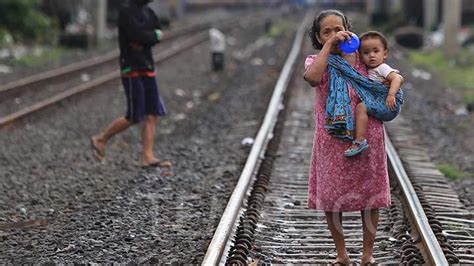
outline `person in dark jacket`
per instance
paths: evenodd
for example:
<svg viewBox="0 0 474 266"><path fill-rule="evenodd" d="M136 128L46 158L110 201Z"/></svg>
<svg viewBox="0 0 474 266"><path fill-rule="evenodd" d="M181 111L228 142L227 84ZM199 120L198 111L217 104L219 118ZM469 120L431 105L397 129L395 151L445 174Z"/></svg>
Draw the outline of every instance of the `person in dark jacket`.
<svg viewBox="0 0 474 266"><path fill-rule="evenodd" d="M105 150L108 140L117 134L127 129L132 125L142 123L142 138L143 150L141 158L141 165L145 167L153 166L170 167L172 163L165 161L161 161L153 155L153 146L157 117L166 115L166 109L163 101L160 96L155 76L152 47L161 41L162 37L161 25L157 16L147 5L150 0L130 0L128 4L123 6L119 13L119 37L121 78L127 100L127 107L126 116L118 118L112 122L101 132L91 137L91 143L94 157L101 162L105 157Z"/></svg>

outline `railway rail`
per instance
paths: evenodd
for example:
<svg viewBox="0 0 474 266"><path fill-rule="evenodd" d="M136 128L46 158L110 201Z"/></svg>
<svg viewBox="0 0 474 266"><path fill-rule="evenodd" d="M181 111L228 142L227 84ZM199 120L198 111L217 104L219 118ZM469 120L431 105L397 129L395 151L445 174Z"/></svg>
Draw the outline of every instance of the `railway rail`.
<svg viewBox="0 0 474 266"><path fill-rule="evenodd" d="M301 26L298 30L292 50L282 71L264 119L238 183L231 197L203 261L202 265L245 265L250 263L323 264L332 263L336 257L333 243L325 222L324 213L310 211L306 206L308 167L312 144L312 98L298 74L293 80L295 64L299 56L305 29ZM399 118L386 126L386 148L389 160L392 203L390 208L381 210L374 255L376 262L383 264L426 264L431 265L474 264L473 248L474 244L474 234L472 216L461 204L457 195L449 186L445 178L430 162L425 149L415 143L415 135L404 122L403 118ZM355 262L361 256L362 236L360 214L351 212L344 215L344 232L350 258ZM286 91L289 84L292 84L291 93Z"/></svg>

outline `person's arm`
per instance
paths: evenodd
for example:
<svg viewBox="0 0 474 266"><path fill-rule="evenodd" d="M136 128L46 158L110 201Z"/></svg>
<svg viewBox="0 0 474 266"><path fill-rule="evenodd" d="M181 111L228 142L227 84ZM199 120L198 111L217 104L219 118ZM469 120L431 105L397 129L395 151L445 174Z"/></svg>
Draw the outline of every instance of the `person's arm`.
<svg viewBox="0 0 474 266"><path fill-rule="evenodd" d="M161 38L160 33L159 33L153 29L145 29L137 22L135 17L129 14L128 10L121 9L119 16L119 26L124 30L132 44L137 45L148 46L152 46L160 42Z"/></svg>
<svg viewBox="0 0 474 266"><path fill-rule="evenodd" d="M306 70L304 74L304 80L308 82L312 87L318 86L321 82L323 75L326 70L327 66L327 61L332 48L332 47L338 45L339 41L349 40L352 33L348 31L340 31L334 35L331 39L327 40L320 52L313 62Z"/></svg>
<svg viewBox="0 0 474 266"><path fill-rule="evenodd" d="M321 83L322 77L325 71L326 71L327 63L328 55L329 57L331 47L327 45L322 47L322 49L311 65L307 68L304 74L304 80L308 82L312 87L316 87L317 86Z"/></svg>
<svg viewBox="0 0 474 266"><path fill-rule="evenodd" d="M161 22L157 15L156 14L153 10L149 9L149 10L153 17L155 21L154 23L155 33L158 39L158 43L159 42L163 39L163 32Z"/></svg>
<svg viewBox="0 0 474 266"><path fill-rule="evenodd" d="M388 95L386 99L386 104L390 109L394 109L395 107L395 96L398 91L403 83L403 77L398 73L392 70L386 78L390 85Z"/></svg>

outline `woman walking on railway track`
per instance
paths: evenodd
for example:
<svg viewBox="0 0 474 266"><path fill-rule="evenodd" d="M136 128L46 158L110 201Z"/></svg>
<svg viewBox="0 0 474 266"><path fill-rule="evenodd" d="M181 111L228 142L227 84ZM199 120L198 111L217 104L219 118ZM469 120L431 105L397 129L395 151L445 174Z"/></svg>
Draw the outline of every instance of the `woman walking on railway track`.
<svg viewBox="0 0 474 266"><path fill-rule="evenodd" d="M118 118L112 122L100 133L91 137L91 143L94 157L101 162L105 157L105 150L108 140L117 134L127 129L134 124L142 123L142 139L143 149L141 159L141 165L145 167L154 166L171 167L171 162L161 161L153 155L153 146L155 131L157 117L166 115L166 110L163 102L159 94L157 83L155 78L154 63L152 55L152 47L158 43L162 38L161 26L159 20L153 11L146 5L151 0L131 0L128 5L121 8L119 15L119 34L120 62L122 82L125 92L127 100L127 107L126 116Z"/></svg>
<svg viewBox="0 0 474 266"><path fill-rule="evenodd" d="M335 97L331 90L342 84L334 81L334 77L328 74L328 57L336 55L340 56L357 70L361 75L367 76L367 70L358 53L344 54L340 52L338 45L341 41L349 40L351 36L351 26L347 17L341 12L337 10L326 10L319 13L313 22L309 34L314 48L321 51L315 55L310 55L306 58L304 78L315 90L315 131L309 177L308 192L308 207L324 211L329 228L337 250L337 256L335 264L351 264L346 248L342 224L342 212L360 211L362 218L363 240L363 253L361 259L361 265L371 264L375 262L373 256L373 249L379 214L378 209L389 206L391 202L387 166L387 160L384 145L384 134L382 122L372 117L368 119L366 135L371 139L371 149L357 157L347 157L343 155L347 145L343 138L338 138L328 133L325 128L327 103L334 103ZM360 100L351 86L347 84L352 111ZM344 119L354 119L354 112ZM349 132L338 132L343 134Z"/></svg>

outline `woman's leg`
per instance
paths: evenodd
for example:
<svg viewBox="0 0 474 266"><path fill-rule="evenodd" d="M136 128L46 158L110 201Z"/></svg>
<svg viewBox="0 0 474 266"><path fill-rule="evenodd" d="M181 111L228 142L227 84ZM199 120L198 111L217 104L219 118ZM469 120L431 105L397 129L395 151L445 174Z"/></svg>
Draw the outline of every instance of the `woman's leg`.
<svg viewBox="0 0 474 266"><path fill-rule="evenodd" d="M379 209L372 209L368 210L361 211L363 230L363 254L361 258L361 265L369 264L374 263L373 252L374 243L378 224L379 216Z"/></svg>
<svg viewBox="0 0 474 266"><path fill-rule="evenodd" d="M336 261L345 264L350 264L350 260L347 254L344 237L342 223L342 212L325 212L325 214L328 225L330 231L336 247L337 253L337 257Z"/></svg>

